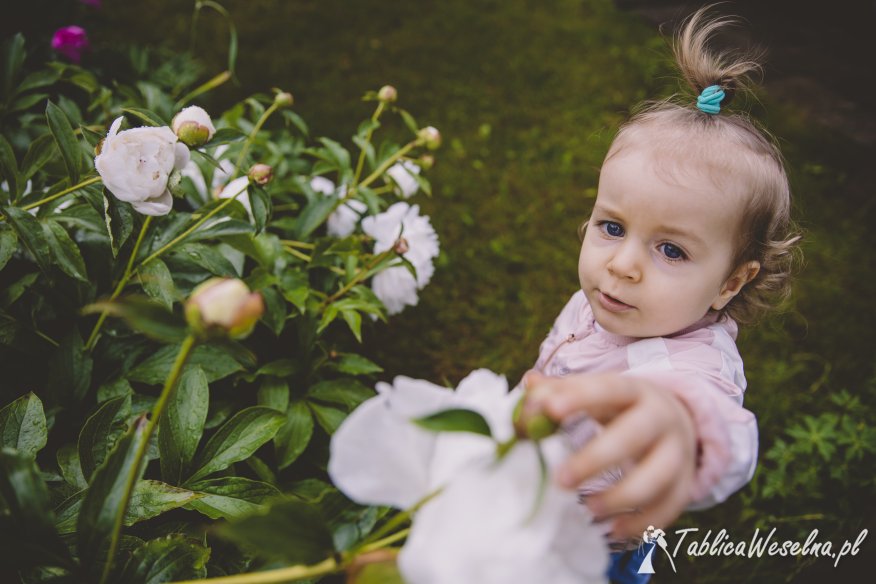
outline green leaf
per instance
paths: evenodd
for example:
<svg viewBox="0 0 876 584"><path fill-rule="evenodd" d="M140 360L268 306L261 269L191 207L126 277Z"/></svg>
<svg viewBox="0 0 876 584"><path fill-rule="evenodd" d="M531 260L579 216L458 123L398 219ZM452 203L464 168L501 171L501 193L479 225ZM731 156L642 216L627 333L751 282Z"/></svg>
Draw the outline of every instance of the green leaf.
<svg viewBox="0 0 876 584"><path fill-rule="evenodd" d="M3 269L16 250L18 238L13 230L0 226L0 270Z"/></svg>
<svg viewBox="0 0 876 584"><path fill-rule="evenodd" d="M47 100L49 95L45 93L34 93L32 94L24 95L16 99L9 108L8 112L22 112L37 104Z"/></svg>
<svg viewBox="0 0 876 584"><path fill-rule="evenodd" d="M170 311L162 304L142 296L131 295L111 301L98 302L85 306L82 310L83 314L104 312L111 316L121 317L130 328L160 342L175 343L184 339L187 333L187 328L183 320ZM135 379L128 374L129 379Z"/></svg>
<svg viewBox="0 0 876 584"><path fill-rule="evenodd" d="M332 555L335 552L331 533L319 512L307 503L294 500L286 500L275 503L263 513L254 515L217 527L217 533L222 536L244 546L257 555L286 562L290 564L314 564Z"/></svg>
<svg viewBox="0 0 876 584"><path fill-rule="evenodd" d="M232 263L215 247L199 243L183 243L175 246L164 259L175 275L179 271L192 271L192 268L205 271L212 275L235 278L240 276Z"/></svg>
<svg viewBox="0 0 876 584"><path fill-rule="evenodd" d="M100 568L99 555L104 551L123 503L125 487L132 474L136 481L142 476L146 465L142 464L135 468L136 452L142 443L147 420L144 415L139 417L119 441L101 466L95 472L82 504L77 522L78 550L81 564L94 572Z"/></svg>
<svg viewBox="0 0 876 584"><path fill-rule="evenodd" d="M8 307L15 303L24 293L28 289L36 282L39 277L39 273L30 273L23 276L11 284L4 290L0 290L0 306Z"/></svg>
<svg viewBox="0 0 876 584"><path fill-rule="evenodd" d="M64 228L54 220L49 219L42 224L45 237L54 257L56 265L66 274L80 281L89 282L85 262L77 245L70 237Z"/></svg>
<svg viewBox="0 0 876 584"><path fill-rule="evenodd" d="M78 446L79 458L83 475L89 480L95 471L105 460L115 442L125 430L125 422L130 414L131 396L123 396L106 401L92 416L87 419L79 433Z"/></svg>
<svg viewBox="0 0 876 584"><path fill-rule="evenodd" d="M308 278L306 273L288 269L279 277L279 285L284 298L291 303L303 314L306 309L306 301L309 295L310 289Z"/></svg>
<svg viewBox="0 0 876 584"><path fill-rule="evenodd" d="M80 147L66 114L52 102L48 100L46 110L46 116L49 128L60 151L70 180L70 184L73 185L79 182L81 153Z"/></svg>
<svg viewBox="0 0 876 584"><path fill-rule="evenodd" d="M191 483L226 468L232 464L246 459L260 447L275 436L285 417L274 409L258 406L242 409L216 431L198 455L192 466L196 469L185 483Z"/></svg>
<svg viewBox="0 0 876 584"><path fill-rule="evenodd" d="M171 309L174 301L179 295L174 284L171 273L164 262L158 258L156 258L141 266L137 272L141 284L147 295L168 309Z"/></svg>
<svg viewBox="0 0 876 584"><path fill-rule="evenodd" d="M30 392L0 409L0 446L13 448L27 456L33 457L46 445L48 435L45 415L42 402L34 393Z"/></svg>
<svg viewBox="0 0 876 584"><path fill-rule="evenodd" d="M171 125L166 122L156 113L144 108L128 107L122 109L122 111L130 114L141 120L150 126L167 126Z"/></svg>
<svg viewBox="0 0 876 584"><path fill-rule="evenodd" d="M13 207L5 207L2 211L10 225L15 229L21 241L34 258L42 271L48 274L52 265L51 250L39 221L26 211Z"/></svg>
<svg viewBox="0 0 876 584"><path fill-rule="evenodd" d="M193 458L204 429L209 406L209 389L206 375L201 367L193 366L185 369L175 390L169 399L166 410L159 422L160 428L158 439L160 454L161 476L172 484L179 484Z"/></svg>
<svg viewBox="0 0 876 584"><path fill-rule="evenodd" d="M0 134L0 174L7 183L11 201L16 201L19 193L19 173L18 166L14 152L11 146L2 134Z"/></svg>
<svg viewBox="0 0 876 584"><path fill-rule="evenodd" d="M48 86L59 80L59 74L56 70L45 69L33 72L27 75L18 86L15 91L19 94L35 89Z"/></svg>
<svg viewBox="0 0 876 584"><path fill-rule="evenodd" d="M412 133L416 135L418 133L419 129L416 121L410 113L405 110L399 109L398 108L398 112L402 118L406 126L410 129Z"/></svg>
<svg viewBox="0 0 876 584"><path fill-rule="evenodd" d="M21 165L21 177L22 181L26 181L34 175L47 163L56 155L56 144L51 134L43 134L31 142L26 152Z"/></svg>
<svg viewBox="0 0 876 584"><path fill-rule="evenodd" d="M202 146L202 148L209 149L219 145L231 143L242 140L246 137L246 134L237 128L219 128L208 142Z"/></svg>
<svg viewBox="0 0 876 584"><path fill-rule="evenodd" d="M475 411L464 409L447 409L430 415L413 420L416 424L428 430L436 432L467 432L492 437L489 425L483 416Z"/></svg>
<svg viewBox="0 0 876 584"><path fill-rule="evenodd" d="M272 208L271 198L264 188L254 184L249 187L250 202L256 230L260 232L264 230L265 226L270 219Z"/></svg>
<svg viewBox="0 0 876 584"><path fill-rule="evenodd" d="M306 403L300 400L290 402L286 410L283 424L274 439L278 469L283 469L294 463L307 447L312 437L314 425L313 416Z"/></svg>
<svg viewBox="0 0 876 584"><path fill-rule="evenodd" d="M348 584L405 584L398 567L395 561L391 560L368 563L348 581Z"/></svg>
<svg viewBox="0 0 876 584"><path fill-rule="evenodd" d="M264 301L265 309L262 319L277 336L281 334L285 325L287 317L286 303L281 293L271 286L260 290Z"/></svg>
<svg viewBox="0 0 876 584"><path fill-rule="evenodd" d="M337 429L347 416L346 412L330 406L325 406L318 403L310 402L306 402L317 422L327 434L332 435Z"/></svg>
<svg viewBox="0 0 876 584"><path fill-rule="evenodd" d="M332 365L341 372L353 375L363 375L382 372L382 368L373 362L361 355L349 353L339 354L338 361Z"/></svg>
<svg viewBox="0 0 876 584"><path fill-rule="evenodd" d="M119 378L106 382L99 387L97 391L97 402L102 403L110 399L127 395L133 395L133 389L127 379L123 378Z"/></svg>
<svg viewBox="0 0 876 584"><path fill-rule="evenodd" d="M55 529L47 488L32 457L10 448L1 448L0 453L0 499L6 508L0 515L0 545L4 558L3 564L4 572L37 565L48 566L72 566L68 551Z"/></svg>
<svg viewBox="0 0 876 584"><path fill-rule="evenodd" d="M359 343L362 343L361 328L361 314L354 309L341 310L341 314L343 318Z"/></svg>
<svg viewBox="0 0 876 584"><path fill-rule="evenodd" d="M168 511L182 507L200 498L200 494L187 489L172 486L157 480L139 480L136 485L123 520L123 525L128 526L154 518ZM76 533L77 522L87 491L81 491L64 500L55 510L57 518L55 526L60 534Z"/></svg>
<svg viewBox="0 0 876 584"><path fill-rule="evenodd" d="M253 513L262 509L265 502L280 495L280 491L275 487L267 483L240 477L231 476L199 481L190 485L190 489L200 495L198 499L189 503L185 508L200 512L212 519L232 519Z"/></svg>
<svg viewBox="0 0 876 584"><path fill-rule="evenodd" d="M60 345L50 357L47 365L49 373L47 383L49 387L63 399L67 399L69 395L81 401L91 387L93 363L93 358L89 352L84 349L84 345L78 330L74 327L61 340Z"/></svg>
<svg viewBox="0 0 876 584"><path fill-rule="evenodd" d="M188 366L200 366L204 371L210 383L226 377L242 369L241 364L230 356L228 352L219 346L202 344L195 347L188 360ZM179 351L180 345L170 345L162 348L140 363L125 376L130 380L153 385L163 384L169 373Z"/></svg>
<svg viewBox="0 0 876 584"><path fill-rule="evenodd" d="M354 379L348 378L341 378L332 380L322 381L312 386L307 393L307 399L342 406L350 411L366 400L375 396L375 392Z"/></svg>
<svg viewBox="0 0 876 584"><path fill-rule="evenodd" d="M258 405L269 407L281 412L285 412L288 406L289 400L289 389L287 383L277 378L268 377L262 380L257 395Z"/></svg>
<svg viewBox="0 0 876 584"><path fill-rule="evenodd" d="M207 223L187 237L186 242L190 243L198 241L217 239L221 239L237 235L249 235L255 233L252 224L247 221L225 217L220 220L212 221Z"/></svg>
<svg viewBox="0 0 876 584"><path fill-rule="evenodd" d="M77 445L73 443L67 443L56 451L56 459L62 476L68 484L78 489L85 489L87 486L87 482L84 476L79 458Z"/></svg>
<svg viewBox="0 0 876 584"><path fill-rule="evenodd" d="M17 78L21 68L25 60L26 54L24 47L25 43L24 37L20 32L4 43L3 52L3 60L0 64L0 71L3 74L2 81L3 98L7 98L13 95Z"/></svg>
<svg viewBox="0 0 876 584"><path fill-rule="evenodd" d="M210 549L195 540L180 534L173 534L162 538L150 540L134 551L117 581L129 584L158 584L172 581L202 579L207 576L206 564L210 557Z"/></svg>
<svg viewBox="0 0 876 584"><path fill-rule="evenodd" d="M314 230L325 222L337 205L338 199L331 196L320 196L309 203L304 209L299 216L295 231L295 237L298 239L304 239L310 236Z"/></svg>
<svg viewBox="0 0 876 584"><path fill-rule="evenodd" d="M134 218L134 212L132 207L129 203L118 200L104 188L104 217L114 259L117 256L121 248L130 236L133 230Z"/></svg>

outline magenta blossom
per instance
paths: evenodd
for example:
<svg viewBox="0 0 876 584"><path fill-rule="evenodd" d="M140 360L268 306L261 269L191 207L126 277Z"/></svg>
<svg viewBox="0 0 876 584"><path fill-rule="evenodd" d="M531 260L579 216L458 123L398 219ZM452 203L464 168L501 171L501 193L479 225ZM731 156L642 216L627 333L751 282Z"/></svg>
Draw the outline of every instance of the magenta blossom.
<svg viewBox="0 0 876 584"><path fill-rule="evenodd" d="M51 45L53 49L75 63L79 63L83 52L89 45L86 33L84 29L78 26L73 25L60 28L55 33L52 39Z"/></svg>

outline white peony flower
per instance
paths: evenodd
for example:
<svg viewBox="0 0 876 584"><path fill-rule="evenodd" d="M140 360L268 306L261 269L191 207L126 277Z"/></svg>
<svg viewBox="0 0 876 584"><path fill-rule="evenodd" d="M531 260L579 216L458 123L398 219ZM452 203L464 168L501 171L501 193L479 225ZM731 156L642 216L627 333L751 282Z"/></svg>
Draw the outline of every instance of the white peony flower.
<svg viewBox="0 0 876 584"><path fill-rule="evenodd" d="M189 152L169 127L140 127L118 132L123 119L119 117L113 123L102 145L100 153L95 157L95 166L106 188L118 199L129 203L140 213L157 216L166 214L172 209L172 196L167 187L171 172L185 167L189 160Z"/></svg>
<svg viewBox="0 0 876 584"><path fill-rule="evenodd" d="M420 175L421 168L416 164L410 161L402 161L391 166L385 173L396 183L397 187L396 191L398 195L405 199L407 199L414 195L419 189L419 184L413 175Z"/></svg>
<svg viewBox="0 0 876 584"><path fill-rule="evenodd" d="M609 556L600 529L594 526L586 509L577 502L577 494L548 484L540 504L536 507L541 476L534 443L519 443L498 463L495 442L487 437L465 433L433 433L416 426L410 420L451 408L467 408L484 415L496 440L503 441L513 436L512 412L521 395L520 390L509 392L505 378L487 370L477 370L464 379L455 392L421 380L397 377L392 385L378 383L379 395L363 403L344 422L332 437L329 473L335 485L357 503L408 508L440 489L414 516L412 529L399 556L399 569L408 584L539 582L561 583L603 582ZM549 467L556 464L569 453L561 435L541 441Z"/></svg>
<svg viewBox="0 0 876 584"><path fill-rule="evenodd" d="M397 314L407 305L417 305L418 299L416 292L428 284L434 272L433 259L439 254L439 241L428 217L419 215L419 207L415 205L411 206L403 202L393 204L386 212L362 220L362 228L365 233L375 239L374 253L378 254L395 247L400 237L404 238L406 250L402 254L404 258L411 262L417 273L416 280L405 266L392 267L381 272L373 278L372 287L375 293L386 306L389 314Z"/></svg>
<svg viewBox="0 0 876 584"><path fill-rule="evenodd" d="M246 175L235 179L228 183L217 195L217 199L231 198L236 196L236 200L240 202L245 208L251 221L255 221L248 192L249 179Z"/></svg>
<svg viewBox="0 0 876 584"><path fill-rule="evenodd" d="M210 140L214 135L216 130L208 113L203 109L197 106L191 106L183 109L173 118L171 126L173 131L179 138L182 142L191 147L201 146Z"/></svg>
<svg viewBox="0 0 876 584"><path fill-rule="evenodd" d="M364 202L354 199L349 199L331 213L327 221L327 231L328 235L339 238L344 238L353 233L362 216L367 210L367 206ZM339 197L343 196L344 186L336 187L332 181L321 176L311 178L310 186L315 192L327 195Z"/></svg>

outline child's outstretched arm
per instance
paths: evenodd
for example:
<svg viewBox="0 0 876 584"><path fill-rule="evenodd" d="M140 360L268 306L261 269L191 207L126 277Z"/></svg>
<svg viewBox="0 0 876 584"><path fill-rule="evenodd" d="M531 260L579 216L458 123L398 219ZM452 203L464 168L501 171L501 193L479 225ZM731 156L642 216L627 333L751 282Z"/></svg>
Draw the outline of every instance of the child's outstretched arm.
<svg viewBox="0 0 876 584"><path fill-rule="evenodd" d="M526 407L530 412L541 411L559 421L570 420L584 412L603 425L603 430L572 456L557 472L556 481L571 489L603 470L633 462L621 481L602 492L588 495L587 504L598 518L621 513L614 519L613 530L617 537L639 537L647 525L668 526L686 508L711 504L726 497L749 479L757 447L739 449L738 460L732 460L730 443L739 441L735 434L746 434L751 424L739 424L739 430L726 428L723 414L714 415L713 409L726 407L750 414L724 395L716 395L699 380L696 393L704 401L719 400L713 403L697 403L689 397L690 378L676 375L645 377L614 374L587 374L553 379L531 371L524 377L528 389ZM637 508L638 513L622 513Z"/></svg>

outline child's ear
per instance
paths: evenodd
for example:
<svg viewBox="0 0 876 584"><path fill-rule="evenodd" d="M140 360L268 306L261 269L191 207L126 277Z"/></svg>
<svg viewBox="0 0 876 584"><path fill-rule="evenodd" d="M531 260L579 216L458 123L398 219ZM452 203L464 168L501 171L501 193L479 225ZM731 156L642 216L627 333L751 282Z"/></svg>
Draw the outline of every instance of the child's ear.
<svg viewBox="0 0 876 584"><path fill-rule="evenodd" d="M741 291L744 286L756 277L760 270L761 264L756 261L749 261L739 266L728 278L723 285L721 291L710 307L715 310L721 310Z"/></svg>

